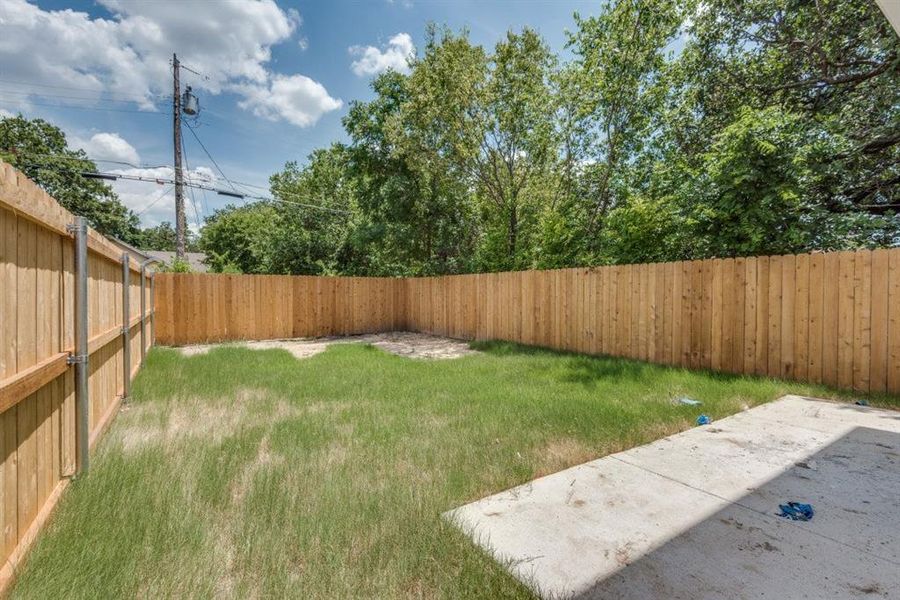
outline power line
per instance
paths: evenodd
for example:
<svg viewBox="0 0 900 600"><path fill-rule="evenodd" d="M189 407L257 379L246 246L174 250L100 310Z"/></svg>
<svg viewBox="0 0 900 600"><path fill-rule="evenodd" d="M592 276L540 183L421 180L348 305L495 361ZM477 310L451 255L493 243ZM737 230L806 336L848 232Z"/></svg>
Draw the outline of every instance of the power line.
<svg viewBox="0 0 900 600"><path fill-rule="evenodd" d="M87 159L94 162L99 162L115 164L126 166L136 169L146 169L169 168L173 168L168 165L136 165L130 162L108 159L89 158Z"/></svg>
<svg viewBox="0 0 900 600"><path fill-rule="evenodd" d="M133 113L151 116L170 116L171 113L158 111L129 109L125 109L81 106L69 104L49 103L34 102L29 100L25 100L29 106L36 106L49 107L61 109L88 110L95 111L110 112ZM21 112L21 107L13 104L12 100L0 98L0 102L12 106L14 110Z"/></svg>
<svg viewBox="0 0 900 600"><path fill-rule="evenodd" d="M139 212L136 213L136 216L140 217L157 203L169 193L173 189L174 185L171 185L166 188L147 206Z"/></svg>
<svg viewBox="0 0 900 600"><path fill-rule="evenodd" d="M215 160L211 155L205 146L202 142L189 122L185 121L185 123L195 139L219 172L222 176L225 181L229 184L234 191L237 191L234 185L228 178L224 173Z"/></svg>
<svg viewBox="0 0 900 600"><path fill-rule="evenodd" d="M209 215L210 213L209 201L206 195L206 190L201 190L201 195L202 199L201 204L203 211L204 215Z"/></svg>
<svg viewBox="0 0 900 600"><path fill-rule="evenodd" d="M278 198L245 194L193 182L189 180L182 185L192 188L214 192L223 196L244 200L254 200L291 205L338 214L352 214L347 210ZM146 177L112 172L101 172L79 171L71 169L66 169L38 164L29 164L23 166L33 166L81 177L113 181L118 179L153 183L161 185L168 184L175 185L175 180L167 178ZM282 194L290 194L290 192L281 191Z"/></svg>
<svg viewBox="0 0 900 600"><path fill-rule="evenodd" d="M223 196L244 200L252 199L261 201L294 205L306 208L341 214L351 214L348 210L341 209L277 198L245 194L192 182L189 180L182 185L197 189L211 191ZM174 180L167 178L154 178L108 172L80 172L69 170L56 169L89 178L112 180L120 179L134 181L140 181L161 184L175 184Z"/></svg>
<svg viewBox="0 0 900 600"><path fill-rule="evenodd" d="M248 188L252 188L264 190L270 190L270 186L263 186L232 180L232 182L243 187Z"/></svg>
<svg viewBox="0 0 900 600"><path fill-rule="evenodd" d="M10 80L6 79L0 79L0 83L7 83L17 85L36 87L44 87L53 89L57 89L81 91L87 91L103 93L108 93L96 88L66 86L47 84L37 83L25 81ZM164 94L157 94L151 94L151 95L159 98L166 98L170 96Z"/></svg>
<svg viewBox="0 0 900 600"><path fill-rule="evenodd" d="M37 91L28 91L5 89L0 86L0 94L23 96L35 96L45 98L56 98L78 100L86 100L100 102L131 103L139 104L149 102L154 102L154 100L162 100L166 98L158 96L145 97L133 96L128 99L109 98L101 97L109 92L98 91L96 96L77 96L66 94L54 94Z"/></svg>
<svg viewBox="0 0 900 600"><path fill-rule="evenodd" d="M197 71L192 68L185 66L185 64L179 61L179 66L183 69L188 71L200 77L206 81L210 81L210 77L204 74Z"/></svg>
<svg viewBox="0 0 900 600"><path fill-rule="evenodd" d="M66 160L77 160L115 164L126 166L136 169L144 169L173 168L169 165L137 165L131 162L109 159L96 158L88 156L82 157L59 154L39 153L34 154L28 154L29 158L37 157L52 158L56 158Z"/></svg>
<svg viewBox="0 0 900 600"><path fill-rule="evenodd" d="M198 212L197 206L193 190L193 187L189 187L189 192L194 213L195 217L195 224L197 225L198 231L201 227L200 218ZM181 142L182 152L184 158L185 166L187 167L187 171L190 172L190 168L183 138L181 138Z"/></svg>

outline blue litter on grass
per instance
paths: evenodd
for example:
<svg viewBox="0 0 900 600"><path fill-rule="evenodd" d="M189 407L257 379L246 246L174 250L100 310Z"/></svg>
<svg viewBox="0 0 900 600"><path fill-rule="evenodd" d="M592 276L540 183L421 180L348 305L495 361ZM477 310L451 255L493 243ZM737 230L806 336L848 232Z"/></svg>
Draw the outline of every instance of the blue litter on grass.
<svg viewBox="0 0 900 600"><path fill-rule="evenodd" d="M855 403L855 405L863 406L867 406L869 405L867 400L863 399L861 400L857 400Z"/></svg>
<svg viewBox="0 0 900 600"><path fill-rule="evenodd" d="M696 400L686 397L682 397L678 399L678 402L683 405L698 405L702 404L702 402L698 400Z"/></svg>
<svg viewBox="0 0 900 600"><path fill-rule="evenodd" d="M813 518L814 514L813 508L810 504L794 502L790 502L778 506L781 511L778 516L797 521L809 521Z"/></svg>
<svg viewBox="0 0 900 600"><path fill-rule="evenodd" d="M707 425L711 423L711 419L709 416L705 415L700 415L697 419L697 425Z"/></svg>

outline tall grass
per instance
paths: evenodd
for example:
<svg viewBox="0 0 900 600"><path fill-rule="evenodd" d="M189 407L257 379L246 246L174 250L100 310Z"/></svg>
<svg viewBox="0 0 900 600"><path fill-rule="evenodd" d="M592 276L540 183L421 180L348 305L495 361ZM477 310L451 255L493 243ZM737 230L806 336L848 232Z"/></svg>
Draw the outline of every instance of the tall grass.
<svg viewBox="0 0 900 600"><path fill-rule="evenodd" d="M70 486L49 529L40 537L11 594L16 598L294 597L299 598L387 597L520 598L530 594L439 515L446 510L539 476L691 427L701 410L715 419L788 393L833 396L821 388L770 380L690 372L623 360L554 353L502 343L479 344L484 353L447 361L410 360L363 345L331 346L325 353L299 361L286 352L222 347L190 359L171 349L153 349L127 403L99 447L89 475ZM681 406L673 400L683 395L702 400L702 407Z"/></svg>

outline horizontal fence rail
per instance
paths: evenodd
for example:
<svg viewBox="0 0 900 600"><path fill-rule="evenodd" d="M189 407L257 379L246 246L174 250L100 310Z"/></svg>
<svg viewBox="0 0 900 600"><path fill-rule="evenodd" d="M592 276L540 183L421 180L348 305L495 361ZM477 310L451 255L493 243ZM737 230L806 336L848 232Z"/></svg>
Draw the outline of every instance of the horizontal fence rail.
<svg viewBox="0 0 900 600"><path fill-rule="evenodd" d="M76 219L30 180L7 164L0 162L0 450L0 563L0 596L13 577L15 570L76 470L78 428L74 371L76 262L74 232L70 230ZM86 234L87 344L86 426L89 447L94 445L115 414L128 382L140 366L139 358L126 368L124 347L129 346L131 357L140 356L141 345L152 346L152 314L138 311L141 294L150 302L150 286L141 287L139 254L125 250L89 229ZM145 320L151 323L151 330L142 339L137 326ZM124 313L124 298L131 300L128 314ZM126 287L124 273L132 274Z"/></svg>
<svg viewBox="0 0 900 600"><path fill-rule="evenodd" d="M808 381L867 392L900 392L900 249L741 258L402 279L180 274L159 274L156 294L160 343L177 345L211 341L346 334L405 329L465 339L501 339L564 350L625 357L663 364Z"/></svg>

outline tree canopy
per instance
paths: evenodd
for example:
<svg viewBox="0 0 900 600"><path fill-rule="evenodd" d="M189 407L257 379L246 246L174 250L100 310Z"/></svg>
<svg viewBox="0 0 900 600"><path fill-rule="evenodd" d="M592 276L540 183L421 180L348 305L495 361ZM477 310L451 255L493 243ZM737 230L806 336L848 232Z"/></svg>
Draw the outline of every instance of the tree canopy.
<svg viewBox="0 0 900 600"><path fill-rule="evenodd" d="M131 244L139 244L141 240L138 217L121 203L112 189L101 181L81 177L80 173L98 170L95 163L89 159L84 151L69 148L65 134L57 127L41 119L30 120L20 115L0 119L0 159L16 167L72 213L86 217L92 227L101 233L112 236Z"/></svg>
<svg viewBox="0 0 900 600"><path fill-rule="evenodd" d="M139 217L121 202L113 189L100 180L82 177L81 173L98 171L96 165L83 150L70 148L65 135L61 129L41 119L28 119L20 115L14 117L0 118L0 159L14 166L35 182L70 212L87 218L91 226L100 233L113 237L144 250L175 250L175 229L169 221L143 229L139 228ZM188 250L196 250L197 236L188 232Z"/></svg>
<svg viewBox="0 0 900 600"><path fill-rule="evenodd" d="M303 166L293 160L270 179L276 201L226 209L210 218L201 236L205 251L222 259L215 265L252 272L415 275L738 256L899 245L900 233L900 40L872 0L611 0L592 17L575 16L565 62L531 28L508 33L491 49L472 44L467 33L430 25L423 50L410 62L408 75L389 70L372 80L373 99L352 103L344 120L348 141L315 151Z"/></svg>

